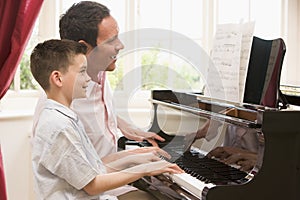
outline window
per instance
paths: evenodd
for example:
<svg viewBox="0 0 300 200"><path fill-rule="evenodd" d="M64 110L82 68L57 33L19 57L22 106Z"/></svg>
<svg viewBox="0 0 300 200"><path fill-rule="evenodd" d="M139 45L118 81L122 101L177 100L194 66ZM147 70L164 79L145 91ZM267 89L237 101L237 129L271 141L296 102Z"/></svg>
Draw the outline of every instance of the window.
<svg viewBox="0 0 300 200"><path fill-rule="evenodd" d="M212 41L216 24L223 23L233 23L255 21L255 35L266 39L277 37L283 37L288 47L282 74L282 83L300 85L298 78L300 73L296 66L300 63L299 56L296 52L300 52L297 44L300 39L298 26L294 26L300 21L299 12L299 2L288 0L267 0L263 1L257 0L191 0L187 1L181 0L153 0L149 1L137 0L97 0L109 7L113 16L117 19L120 29L120 36L138 32L138 30L152 29L175 33L191 40L191 42L209 53L212 46ZM154 88L167 88L175 90L189 90L201 92L205 84L201 78L201 74L188 55L182 55L176 52L176 45L181 43L180 37L155 43L160 35L153 34L148 37L146 41L153 41L152 49L144 46L145 38L136 34L135 41L137 49L123 50L118 61L118 68L108 75L112 88L118 93L146 92ZM51 38L59 38L58 31L59 16L74 3L80 0L73 0L67 1L59 0L45 1L35 28L22 60L19 71L11 88L13 90L36 89L36 83L28 76L28 57L34 45L39 41ZM126 76L131 76L131 81L125 81ZM165 41L169 43L161 48ZM191 54L198 53L192 51Z"/></svg>
<svg viewBox="0 0 300 200"><path fill-rule="evenodd" d="M135 18L139 19L135 26L137 30L147 28L150 30L144 34L149 34L151 38L145 38L141 35L138 43L141 44L137 46L140 48L150 48L138 52L139 54L137 65L141 67L141 72L139 77L140 81L135 85L141 85L141 90L148 90L156 88L160 88L178 90L186 90L198 92L202 91L203 87L199 71L197 70L197 66L195 66L190 62L186 56L182 55L182 52L178 52L177 44L181 44L183 42L189 42L193 41L201 49L201 41L203 40L202 31L202 18L201 14L203 9L202 1L194 0L188 2L184 1L171 1L173 0L163 1L156 0L152 1L138 1L136 8L138 11ZM153 47L151 48L144 46L145 42L141 40L152 40ZM195 25L191 29L191 23L195 18ZM163 38L164 34L167 38ZM152 14L155 10L155 15ZM188 50L192 51L192 48Z"/></svg>
<svg viewBox="0 0 300 200"><path fill-rule="evenodd" d="M32 35L25 49L24 54L21 59L20 63L13 81L10 87L10 90L16 90L14 91L25 90L34 90L38 88L38 84L34 79L31 73L30 68L30 54L32 51L34 47L37 42L37 38L38 24L33 28Z"/></svg>

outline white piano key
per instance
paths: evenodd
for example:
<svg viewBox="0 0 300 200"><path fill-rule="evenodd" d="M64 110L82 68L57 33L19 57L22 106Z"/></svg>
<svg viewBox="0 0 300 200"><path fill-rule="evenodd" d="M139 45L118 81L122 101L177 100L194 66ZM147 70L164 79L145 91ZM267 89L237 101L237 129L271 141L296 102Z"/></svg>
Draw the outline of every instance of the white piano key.
<svg viewBox="0 0 300 200"><path fill-rule="evenodd" d="M186 190L200 199L202 198L202 192L205 187L210 188L215 186L214 184L210 183L206 183L194 177L187 173L183 173L179 174L167 174L168 177L174 182Z"/></svg>

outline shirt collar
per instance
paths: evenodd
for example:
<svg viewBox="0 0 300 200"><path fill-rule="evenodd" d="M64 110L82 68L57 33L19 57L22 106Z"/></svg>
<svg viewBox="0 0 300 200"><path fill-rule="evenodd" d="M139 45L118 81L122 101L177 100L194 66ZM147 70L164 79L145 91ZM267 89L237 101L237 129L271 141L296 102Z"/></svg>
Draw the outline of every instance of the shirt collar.
<svg viewBox="0 0 300 200"><path fill-rule="evenodd" d="M100 71L97 76L98 78L98 84L102 85L104 83L106 74L106 71Z"/></svg>
<svg viewBox="0 0 300 200"><path fill-rule="evenodd" d="M69 108L62 104L57 102L58 101L55 101L51 99L47 99L45 105L45 109L55 110L68 117L76 121L78 121L78 117L76 113Z"/></svg>

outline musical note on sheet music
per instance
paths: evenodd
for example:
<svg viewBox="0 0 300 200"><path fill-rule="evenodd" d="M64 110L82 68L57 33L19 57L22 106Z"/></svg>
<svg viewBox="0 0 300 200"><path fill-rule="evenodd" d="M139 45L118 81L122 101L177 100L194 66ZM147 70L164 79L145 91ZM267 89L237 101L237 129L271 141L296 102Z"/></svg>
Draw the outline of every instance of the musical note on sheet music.
<svg viewBox="0 0 300 200"><path fill-rule="evenodd" d="M212 69L208 69L208 77L207 81L210 88L208 88L209 92L211 96L217 98L223 96L217 93L223 92L223 95L226 100L236 102L241 102L244 91L246 75L253 35L254 23L250 22L251 23L239 24L223 24L218 26L217 28L211 55L211 58L218 73L214 73ZM221 81L222 87L214 82L221 77ZM219 89L223 87L223 90Z"/></svg>

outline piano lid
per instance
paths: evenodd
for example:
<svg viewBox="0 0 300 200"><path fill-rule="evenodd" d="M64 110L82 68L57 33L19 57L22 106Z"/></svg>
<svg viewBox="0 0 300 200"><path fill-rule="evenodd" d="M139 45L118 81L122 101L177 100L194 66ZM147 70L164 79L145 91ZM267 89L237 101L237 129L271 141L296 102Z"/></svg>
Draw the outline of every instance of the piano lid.
<svg viewBox="0 0 300 200"><path fill-rule="evenodd" d="M220 121L223 121L240 126L252 128L261 128L262 120L262 113L266 110L278 110L275 108L270 108L262 106L252 104L248 104L244 103L242 104L214 99L204 96L200 94L190 93L175 92L170 90L156 90L152 92L152 99L149 100L154 104L161 105L181 110L198 115L204 117Z"/></svg>

